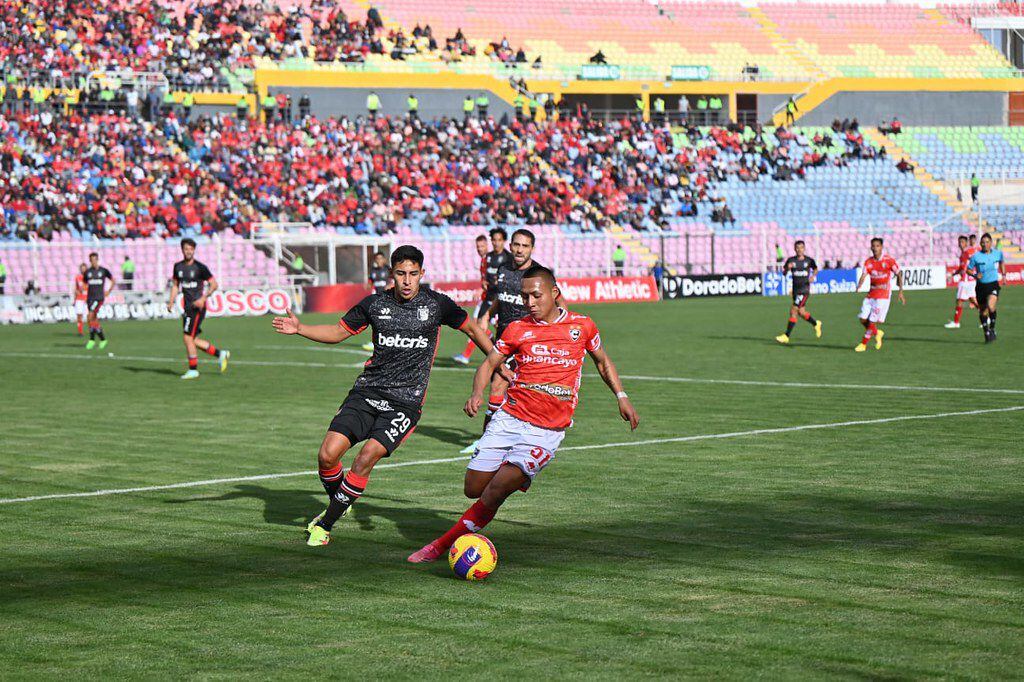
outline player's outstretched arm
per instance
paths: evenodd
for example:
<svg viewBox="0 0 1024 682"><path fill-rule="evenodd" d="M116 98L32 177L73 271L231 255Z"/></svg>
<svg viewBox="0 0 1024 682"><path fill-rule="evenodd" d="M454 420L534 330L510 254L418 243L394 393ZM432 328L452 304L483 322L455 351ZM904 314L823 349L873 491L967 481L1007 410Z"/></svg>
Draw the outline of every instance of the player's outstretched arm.
<svg viewBox="0 0 1024 682"><path fill-rule="evenodd" d="M460 329L463 333L467 335L485 355L489 355L493 347L493 343L484 331L478 325L474 324L473 318L467 318L467 322Z"/></svg>
<svg viewBox="0 0 1024 682"><path fill-rule="evenodd" d="M340 324L330 325L305 325L301 323L296 315L289 309L286 317L275 317L272 322L275 332L287 335L299 335L314 341L327 344L337 344L353 335Z"/></svg>
<svg viewBox="0 0 1024 682"><path fill-rule="evenodd" d="M903 271L901 270L896 273L897 279L897 284L899 289L898 296L900 302L905 305L906 299L904 293L903 275Z"/></svg>
<svg viewBox="0 0 1024 682"><path fill-rule="evenodd" d="M483 404L483 396L484 392L490 384L493 373L505 360L507 356L494 349L492 349L485 360L477 370L474 376L472 392L464 407L465 413L470 417L474 417L478 412Z"/></svg>
<svg viewBox="0 0 1024 682"><path fill-rule="evenodd" d="M620 416L631 425L631 430L635 430L638 426L640 418L624 390L616 367L603 348L588 351L594 361L598 372L606 384L617 397Z"/></svg>

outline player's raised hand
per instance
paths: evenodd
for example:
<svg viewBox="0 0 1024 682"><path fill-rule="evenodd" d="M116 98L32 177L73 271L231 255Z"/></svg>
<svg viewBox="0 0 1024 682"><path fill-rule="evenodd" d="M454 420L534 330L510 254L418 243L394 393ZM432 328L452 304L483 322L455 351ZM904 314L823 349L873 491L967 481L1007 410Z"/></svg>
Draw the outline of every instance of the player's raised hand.
<svg viewBox="0 0 1024 682"><path fill-rule="evenodd" d="M300 326L299 318L289 308L286 312L288 317L274 317L272 323L275 331L282 334L291 335L297 334Z"/></svg>
<svg viewBox="0 0 1024 682"><path fill-rule="evenodd" d="M618 403L620 416L627 422L630 423L631 431L635 431L639 424L640 418L634 407L629 399L624 397L619 399Z"/></svg>
<svg viewBox="0 0 1024 682"><path fill-rule="evenodd" d="M476 416L480 409L483 403L483 399L481 395L472 394L464 406L464 412L471 418Z"/></svg>

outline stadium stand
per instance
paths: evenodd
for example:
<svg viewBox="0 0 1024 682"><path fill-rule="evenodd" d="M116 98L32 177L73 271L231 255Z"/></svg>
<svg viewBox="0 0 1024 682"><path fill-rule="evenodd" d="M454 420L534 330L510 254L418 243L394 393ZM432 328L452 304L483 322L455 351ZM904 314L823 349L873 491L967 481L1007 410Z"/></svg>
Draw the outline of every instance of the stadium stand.
<svg viewBox="0 0 1024 682"><path fill-rule="evenodd" d="M1015 71L1005 58L969 28L948 19L941 12L905 4L864 4L850 5L807 3L765 3L760 7L779 28L779 32L800 51L831 75L854 77L902 77L919 78L952 77L984 78L1013 76Z"/></svg>
<svg viewBox="0 0 1024 682"><path fill-rule="evenodd" d="M908 127L899 137L900 145L931 172L937 179L946 180L967 179L975 172L980 178L997 178L1011 176L1024 177L1024 127L998 127Z"/></svg>
<svg viewBox="0 0 1024 682"><path fill-rule="evenodd" d="M77 240L65 231L54 234L51 242L35 243L0 243L0 259L7 267L9 273L7 283L8 293L21 293L28 281L33 280L42 294L61 294L71 291L71 283L80 263L86 262L89 251L98 251L103 264L120 280L119 266L128 254L137 265L133 287L141 291L166 291L173 264L182 258L178 242L155 237L122 241L108 240ZM288 273L269 256L238 235L226 233L217 236L216 251L207 247L211 242L209 237L197 238L202 256L216 272L221 287L265 286L279 282Z"/></svg>

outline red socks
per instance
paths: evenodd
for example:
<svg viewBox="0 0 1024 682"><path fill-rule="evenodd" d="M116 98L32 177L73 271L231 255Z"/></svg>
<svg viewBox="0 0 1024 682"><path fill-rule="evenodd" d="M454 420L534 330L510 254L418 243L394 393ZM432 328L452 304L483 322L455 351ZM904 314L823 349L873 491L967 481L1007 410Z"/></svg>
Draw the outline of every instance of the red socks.
<svg viewBox="0 0 1024 682"><path fill-rule="evenodd" d="M219 351L212 343L205 349L205 352L212 356L217 356Z"/></svg>
<svg viewBox="0 0 1024 682"><path fill-rule="evenodd" d="M440 549L446 551L450 548L457 538L467 534L479 532L484 527L493 519L497 511L489 509L481 501L477 500L462 516L456 524L443 535L432 543Z"/></svg>
<svg viewBox="0 0 1024 682"><path fill-rule="evenodd" d="M869 322L866 326L866 330L862 340L862 343L866 344L874 337L877 332L877 328L875 323Z"/></svg>
<svg viewBox="0 0 1024 682"><path fill-rule="evenodd" d="M954 322L958 324L960 323L961 318L963 310L963 305L959 301L956 306L955 311Z"/></svg>
<svg viewBox="0 0 1024 682"><path fill-rule="evenodd" d="M81 321L77 321L77 332L79 336L83 335L83 322Z"/></svg>
<svg viewBox="0 0 1024 682"><path fill-rule="evenodd" d="M467 343L462 353L462 356L467 359L471 357L476 346L474 342L470 340Z"/></svg>
<svg viewBox="0 0 1024 682"><path fill-rule="evenodd" d="M197 364L198 362L196 357L189 357L188 360L188 366L190 370L196 370L197 368Z"/></svg>

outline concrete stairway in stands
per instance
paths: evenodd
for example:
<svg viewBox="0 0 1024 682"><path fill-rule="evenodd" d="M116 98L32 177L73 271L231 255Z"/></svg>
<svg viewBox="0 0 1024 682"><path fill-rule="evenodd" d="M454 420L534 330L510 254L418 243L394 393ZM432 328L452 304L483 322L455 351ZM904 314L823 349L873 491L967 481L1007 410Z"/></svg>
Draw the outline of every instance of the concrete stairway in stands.
<svg viewBox="0 0 1024 682"><path fill-rule="evenodd" d="M903 157L914 166L914 176L920 183L954 210L958 212L965 212L964 218L969 224L978 226L980 233L988 232L1000 245L1008 262L1024 263L1024 250L982 217L973 206L965 206L948 187L945 183L938 180L921 164L889 136L882 133L876 128L861 128L865 138L879 146L885 148L887 153L894 163Z"/></svg>

